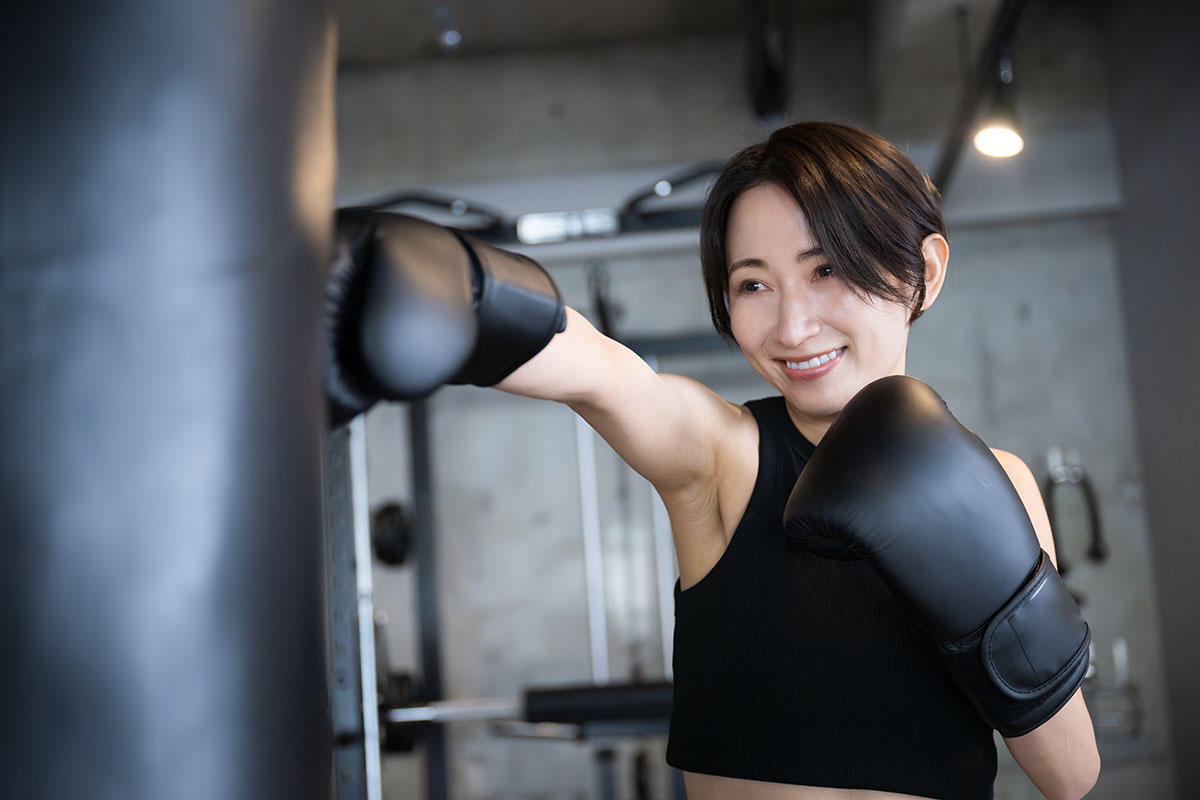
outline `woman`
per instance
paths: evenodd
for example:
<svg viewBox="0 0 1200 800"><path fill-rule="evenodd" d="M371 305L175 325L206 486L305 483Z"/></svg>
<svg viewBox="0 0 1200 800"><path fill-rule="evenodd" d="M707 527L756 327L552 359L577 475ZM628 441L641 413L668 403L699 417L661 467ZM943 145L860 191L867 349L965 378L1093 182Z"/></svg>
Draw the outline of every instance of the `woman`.
<svg viewBox="0 0 1200 800"><path fill-rule="evenodd" d="M879 137L839 124L804 123L781 129L729 161L706 200L701 231L701 257L713 321L780 396L735 406L690 378L653 372L637 355L599 333L579 314L568 308L566 330L498 386L510 392L564 402L586 419L627 462L656 487L670 515L680 574L676 597L675 702L667 760L684 771L690 799L821 800L897 797L990 797L996 766L992 733L939 660L935 648L866 563L820 559L789 542L778 524L789 488L844 406L864 386L884 376L904 374L909 325L938 299L950 252L936 190L904 154ZM1078 691L1051 719L1026 735L1004 740L1015 758L1046 798L1081 798L1094 784L1100 766L1090 720ZM1042 547L1053 558L1053 541L1034 477L1016 455L993 451L1021 498Z"/></svg>

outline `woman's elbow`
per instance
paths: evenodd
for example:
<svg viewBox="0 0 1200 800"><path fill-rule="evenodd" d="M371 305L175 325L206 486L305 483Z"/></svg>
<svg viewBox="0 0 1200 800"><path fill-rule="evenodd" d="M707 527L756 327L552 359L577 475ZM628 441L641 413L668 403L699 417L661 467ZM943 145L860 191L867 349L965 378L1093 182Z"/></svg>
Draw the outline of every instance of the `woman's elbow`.
<svg viewBox="0 0 1200 800"><path fill-rule="evenodd" d="M1076 792L1071 797L1081 798L1088 794L1095 786L1099 778L1101 767L1101 761L1098 752L1093 751L1093 757L1080 777Z"/></svg>
<svg viewBox="0 0 1200 800"><path fill-rule="evenodd" d="M1048 800L1077 800L1087 795L1096 784L1100 770L1100 760L1093 726L1081 693L1077 691L1056 715L1031 732L1005 741L1015 759L1037 787Z"/></svg>
<svg viewBox="0 0 1200 800"><path fill-rule="evenodd" d="M1082 759L1068 772L1061 774L1050 792L1043 791L1048 800L1081 800L1094 788L1098 780L1101 765L1098 753L1093 749L1088 758Z"/></svg>

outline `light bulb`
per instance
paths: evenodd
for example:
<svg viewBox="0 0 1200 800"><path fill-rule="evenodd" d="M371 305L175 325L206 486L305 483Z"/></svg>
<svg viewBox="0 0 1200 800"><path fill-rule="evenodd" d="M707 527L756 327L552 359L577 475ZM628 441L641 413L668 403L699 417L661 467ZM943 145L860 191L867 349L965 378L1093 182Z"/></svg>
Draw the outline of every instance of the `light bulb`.
<svg viewBox="0 0 1200 800"><path fill-rule="evenodd" d="M1022 152L1023 147L1023 138L1011 127L993 125L983 128L976 135L973 141L978 151L986 155L999 158L1010 157Z"/></svg>

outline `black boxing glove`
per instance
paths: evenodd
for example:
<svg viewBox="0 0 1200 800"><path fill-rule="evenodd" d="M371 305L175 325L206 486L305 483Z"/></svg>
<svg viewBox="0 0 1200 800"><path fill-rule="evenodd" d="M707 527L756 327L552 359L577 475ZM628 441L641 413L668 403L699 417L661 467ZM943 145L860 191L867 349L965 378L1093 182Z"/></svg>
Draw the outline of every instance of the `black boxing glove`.
<svg viewBox="0 0 1200 800"><path fill-rule="evenodd" d="M1080 686L1087 666L1090 630L1038 540L1019 495L989 448L950 414L941 398L921 380L893 375L871 383L851 399L805 465L785 508L784 523L788 536L819 556L841 559L861 558L871 565L915 619L936 641L941 653L985 720L1007 738L1028 733L1053 716Z"/></svg>
<svg viewBox="0 0 1200 800"><path fill-rule="evenodd" d="M423 397L447 382L493 385L538 353L565 325L565 309L557 286L541 266L526 257L508 253L436 224L392 213L354 210L338 213L334 259L326 285L326 388L332 425L342 424L380 399L408 400Z"/></svg>
<svg viewBox="0 0 1200 800"><path fill-rule="evenodd" d="M475 347L469 358L450 382L489 386L497 384L543 349L555 335L566 329L566 309L557 285L541 265L526 256L505 251L458 232L454 232L471 256L474 308L479 331Z"/></svg>

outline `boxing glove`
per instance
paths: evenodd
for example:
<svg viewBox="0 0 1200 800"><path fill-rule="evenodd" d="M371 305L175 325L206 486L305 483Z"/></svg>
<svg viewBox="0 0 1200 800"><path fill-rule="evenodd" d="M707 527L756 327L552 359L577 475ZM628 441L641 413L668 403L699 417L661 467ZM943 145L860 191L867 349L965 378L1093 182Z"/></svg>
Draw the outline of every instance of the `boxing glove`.
<svg viewBox="0 0 1200 800"><path fill-rule="evenodd" d="M1026 734L1050 718L1078 689L1087 666L1090 630L1037 538L1022 501L990 449L951 415L940 397L921 380L892 375L869 384L851 399L810 457L790 495L783 515L787 535L815 554L836 559L860 558L870 564L917 622L932 636L946 662L985 720L1006 737Z"/></svg>
<svg viewBox="0 0 1200 800"><path fill-rule="evenodd" d="M539 352L565 325L565 308L557 286L541 266L526 257L502 251L451 229L411 217L381 212L352 210L338 214L334 258L326 284L325 381L332 425L342 424L380 399L408 400L424 397L446 382L494 385Z"/></svg>

